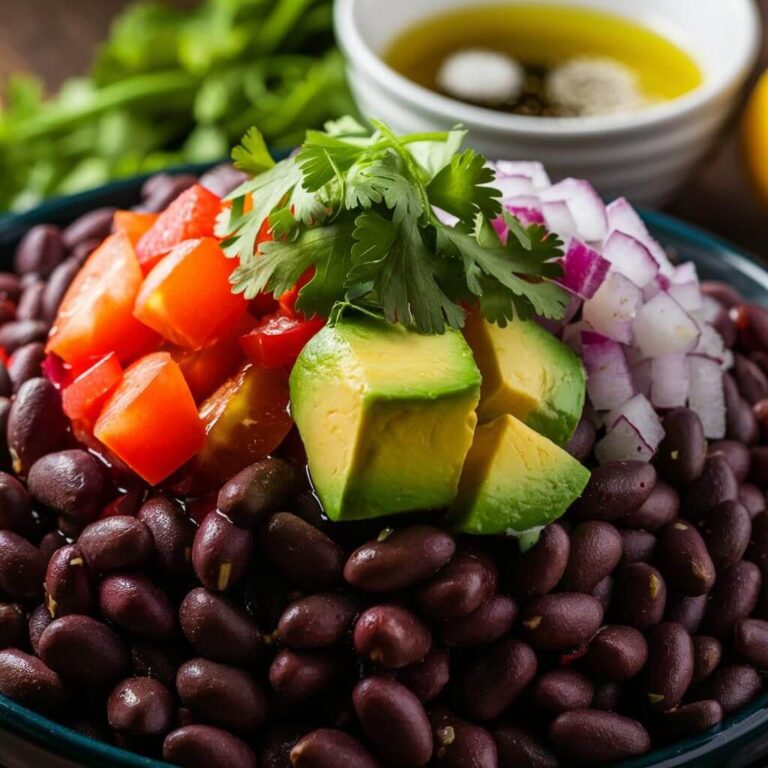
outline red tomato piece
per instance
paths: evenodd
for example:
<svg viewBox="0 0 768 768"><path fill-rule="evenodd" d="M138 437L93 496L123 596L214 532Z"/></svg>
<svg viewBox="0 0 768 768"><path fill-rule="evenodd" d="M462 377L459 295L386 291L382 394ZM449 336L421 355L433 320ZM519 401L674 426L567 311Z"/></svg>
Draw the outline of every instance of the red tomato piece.
<svg viewBox="0 0 768 768"><path fill-rule="evenodd" d="M247 303L243 297L232 293L229 277L235 266L234 262L226 257L216 240L208 237L184 242L173 249L147 276L136 300L135 315L142 322L160 333L167 340L187 350L200 349L218 338L236 332L247 310Z"/></svg>
<svg viewBox="0 0 768 768"><path fill-rule="evenodd" d="M118 232L122 231L126 233L133 246L135 247L144 234L154 225L159 217L159 214L155 213L124 210L117 210L114 215L114 231Z"/></svg>
<svg viewBox="0 0 768 768"><path fill-rule="evenodd" d="M170 351L173 357L179 365L185 378L196 401L201 401L209 396L243 364L243 351L236 337L226 337L198 351L188 351L177 349Z"/></svg>
<svg viewBox="0 0 768 768"><path fill-rule="evenodd" d="M279 297L279 304L281 309L285 314L293 316L301 316L296 310L296 302L300 291L313 277L315 273L315 267L310 267L304 273L294 286Z"/></svg>
<svg viewBox="0 0 768 768"><path fill-rule="evenodd" d="M159 352L145 356L127 369L121 382L105 404L94 428L94 435L110 451L147 482L154 485L166 478L201 450L205 441L205 431L192 395L179 367L167 352Z"/></svg>
<svg viewBox="0 0 768 768"><path fill-rule="evenodd" d="M110 353L78 376L64 389L62 397L63 409L67 416L73 420L93 420L98 414L107 396L122 378L122 367L115 353Z"/></svg>
<svg viewBox="0 0 768 768"><path fill-rule="evenodd" d="M196 184L181 193L158 218L154 225L142 236L137 245L137 257L145 273L149 271L159 260L182 241L213 236L216 219L222 207L220 198L202 186Z"/></svg>
<svg viewBox="0 0 768 768"><path fill-rule="evenodd" d="M318 317L307 320L277 314L267 319L247 335L241 336L240 342L248 358L260 367L267 368L292 367L307 342L324 327L326 321Z"/></svg>
<svg viewBox="0 0 768 768"><path fill-rule="evenodd" d="M133 316L133 309L143 278L142 273L127 235L122 231L108 237L100 247L92 253L74 280L64 297L45 350L56 355L69 364L89 363L114 351L123 364L156 347L159 341L157 335Z"/></svg>

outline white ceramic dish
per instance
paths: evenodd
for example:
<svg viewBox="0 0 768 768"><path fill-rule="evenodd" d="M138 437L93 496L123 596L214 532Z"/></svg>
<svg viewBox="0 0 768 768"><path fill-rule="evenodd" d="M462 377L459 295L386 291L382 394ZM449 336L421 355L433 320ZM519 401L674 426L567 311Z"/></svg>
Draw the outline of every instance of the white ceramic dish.
<svg viewBox="0 0 768 768"><path fill-rule="evenodd" d="M543 161L555 178L570 176L590 179L606 197L626 196L638 203L657 205L667 200L705 156L733 110L744 83L754 65L760 41L760 22L754 0L555 0L555 4L587 7L619 14L660 32L692 55L705 73L704 85L680 98L631 114L581 118L541 118L512 115L473 106L439 95L399 75L382 60L382 54L402 30L431 15L469 5L488 5L492 0L335 0L336 35L346 58L351 86L363 115L384 120L399 132L447 129L459 123L470 129L472 144L490 158L537 159ZM494 0L498 3L543 2L546 0Z"/></svg>

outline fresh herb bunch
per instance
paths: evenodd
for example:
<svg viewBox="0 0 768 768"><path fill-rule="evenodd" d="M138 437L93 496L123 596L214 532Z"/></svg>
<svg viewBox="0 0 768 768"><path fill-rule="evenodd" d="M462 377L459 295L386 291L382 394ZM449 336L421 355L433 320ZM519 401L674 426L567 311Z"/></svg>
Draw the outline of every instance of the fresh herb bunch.
<svg viewBox="0 0 768 768"><path fill-rule="evenodd" d="M500 193L493 188L494 173L483 157L471 149L461 150L465 131L398 136L378 121L372 135L350 117L328 124L325 132L310 131L297 154L275 165L258 130L252 129L232 155L237 167L255 176L230 195L232 206L218 223L226 254L240 261L232 276L234 289L250 299L265 291L279 296L306 275L312 275L298 293L297 308L307 316L322 316L334 323L345 310L356 310L430 334L463 327L466 307L477 307L488 320L503 326L512 318L562 318L568 301L566 292L550 280L561 274L562 241L537 224L525 228L501 208ZM502 243L491 222L503 214L510 231L507 243ZM454 227L445 223L436 208L458 219ZM273 240L261 241L265 227L271 230Z"/></svg>

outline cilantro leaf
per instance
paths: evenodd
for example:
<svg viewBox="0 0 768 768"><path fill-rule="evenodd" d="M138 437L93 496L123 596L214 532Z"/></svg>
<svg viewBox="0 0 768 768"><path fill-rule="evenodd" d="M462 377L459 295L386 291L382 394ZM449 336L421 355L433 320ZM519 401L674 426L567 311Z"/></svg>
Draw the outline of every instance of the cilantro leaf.
<svg viewBox="0 0 768 768"><path fill-rule="evenodd" d="M316 192L335 179L340 179L364 152L364 148L351 144L343 139L314 131L309 131L305 143L298 153L296 160L303 173L303 187L310 192Z"/></svg>
<svg viewBox="0 0 768 768"><path fill-rule="evenodd" d="M268 149L261 133L256 127L252 127L243 138L241 144L232 150L232 159L236 168L251 175L257 175L273 167L275 162Z"/></svg>

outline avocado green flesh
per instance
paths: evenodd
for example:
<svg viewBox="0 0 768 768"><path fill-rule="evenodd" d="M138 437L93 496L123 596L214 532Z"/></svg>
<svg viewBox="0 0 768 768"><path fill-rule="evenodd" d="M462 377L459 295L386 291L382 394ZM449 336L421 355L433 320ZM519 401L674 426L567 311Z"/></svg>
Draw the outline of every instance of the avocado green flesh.
<svg viewBox="0 0 768 768"><path fill-rule="evenodd" d="M513 535L527 532L559 518L582 493L590 477L589 471L561 448L514 417L507 414L476 428L474 442L466 460L457 497L450 513L454 529L464 533L482 535Z"/></svg>

